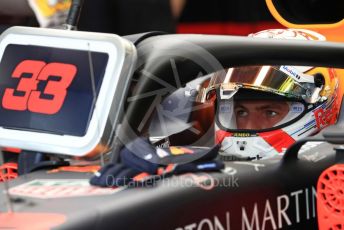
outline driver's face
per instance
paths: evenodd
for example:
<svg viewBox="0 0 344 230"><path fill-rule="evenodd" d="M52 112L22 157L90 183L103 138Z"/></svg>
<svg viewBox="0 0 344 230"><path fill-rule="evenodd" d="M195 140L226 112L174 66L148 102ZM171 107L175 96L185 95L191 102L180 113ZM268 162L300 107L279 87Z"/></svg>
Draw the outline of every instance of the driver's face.
<svg viewBox="0 0 344 230"><path fill-rule="evenodd" d="M236 101L235 103L234 110L238 129L248 129L257 130L271 128L285 117L289 111L289 106L286 101L259 100L257 101Z"/></svg>

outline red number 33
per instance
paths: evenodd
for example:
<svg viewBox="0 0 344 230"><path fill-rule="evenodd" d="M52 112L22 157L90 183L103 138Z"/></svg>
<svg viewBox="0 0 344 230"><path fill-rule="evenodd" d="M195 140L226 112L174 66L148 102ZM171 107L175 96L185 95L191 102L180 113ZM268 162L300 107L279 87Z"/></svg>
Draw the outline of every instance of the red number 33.
<svg viewBox="0 0 344 230"><path fill-rule="evenodd" d="M12 78L21 78L16 89L6 88L3 96L2 105L5 109L23 111L28 110L33 112L52 115L56 113L61 109L67 94L67 89L72 82L76 74L77 70L76 66L70 64L58 63L51 63L47 64L43 61L25 60L18 64L12 74ZM52 96L52 99L41 98L42 92L37 91L37 86L40 81L47 81L43 94ZM59 76L59 81L51 80L48 81L49 76ZM24 77L23 73L29 73L31 77ZM13 95L16 91L21 93L23 95Z"/></svg>

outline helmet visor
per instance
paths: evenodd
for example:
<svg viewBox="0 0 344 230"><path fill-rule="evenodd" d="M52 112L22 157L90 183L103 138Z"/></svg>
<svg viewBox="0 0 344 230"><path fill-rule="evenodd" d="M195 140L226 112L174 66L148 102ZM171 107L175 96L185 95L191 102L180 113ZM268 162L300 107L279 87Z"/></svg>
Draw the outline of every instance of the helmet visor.
<svg viewBox="0 0 344 230"><path fill-rule="evenodd" d="M208 87L202 91L203 94L207 94L218 87L222 87L224 91L233 90L233 84L235 89L244 88L252 89L277 94L289 98L293 98L299 100L303 100L309 103L314 103L319 97L317 88L314 83L314 78L313 76L300 73L294 68L290 66L244 66L246 67L231 68L225 71L216 72L210 81ZM203 95L201 99L206 99L207 97ZM232 87L228 87L229 84Z"/></svg>

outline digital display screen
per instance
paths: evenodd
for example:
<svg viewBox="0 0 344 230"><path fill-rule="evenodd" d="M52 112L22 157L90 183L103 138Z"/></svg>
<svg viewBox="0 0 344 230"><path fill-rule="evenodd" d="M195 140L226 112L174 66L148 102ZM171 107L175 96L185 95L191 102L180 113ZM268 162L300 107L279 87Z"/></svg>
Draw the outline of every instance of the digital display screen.
<svg viewBox="0 0 344 230"><path fill-rule="evenodd" d="M101 87L109 57L107 53L56 48L28 45L21 45L11 44L6 47L0 63L0 126L5 128L30 131L43 132L62 135L83 136L85 135L94 110L95 103Z"/></svg>

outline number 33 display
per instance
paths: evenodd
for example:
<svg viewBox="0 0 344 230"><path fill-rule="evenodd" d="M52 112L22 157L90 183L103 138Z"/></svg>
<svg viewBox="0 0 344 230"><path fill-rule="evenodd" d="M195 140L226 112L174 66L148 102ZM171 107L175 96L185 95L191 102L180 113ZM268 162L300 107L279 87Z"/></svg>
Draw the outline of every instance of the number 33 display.
<svg viewBox="0 0 344 230"><path fill-rule="evenodd" d="M17 65L12 74L12 78L20 78L19 82L16 88L6 88L4 94L2 101L2 105L5 109L23 111L28 110L32 112L51 115L57 113L61 108L67 95L67 89L72 82L77 72L77 67L71 64L67 64L54 62L48 64L42 61L32 60L24 60ZM46 82L46 86L44 87L43 92L37 89L40 82ZM58 80L52 79L48 79L51 77L58 77Z"/></svg>

